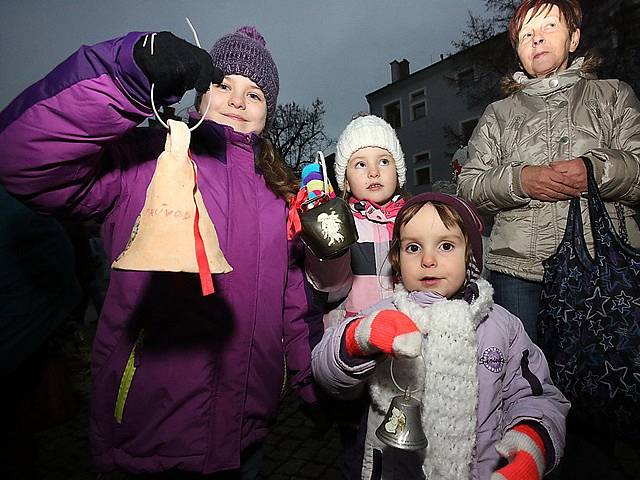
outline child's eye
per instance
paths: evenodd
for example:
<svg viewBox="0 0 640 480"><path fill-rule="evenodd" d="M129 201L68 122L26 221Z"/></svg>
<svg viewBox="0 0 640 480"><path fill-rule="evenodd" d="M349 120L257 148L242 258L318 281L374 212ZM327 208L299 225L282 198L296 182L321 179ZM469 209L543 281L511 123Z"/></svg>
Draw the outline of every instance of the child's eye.
<svg viewBox="0 0 640 480"><path fill-rule="evenodd" d="M366 168L366 163L363 161L359 161L354 164L355 169L356 168Z"/></svg>
<svg viewBox="0 0 640 480"><path fill-rule="evenodd" d="M252 92L247 95L253 100L258 101L262 101L262 97L259 94Z"/></svg>
<svg viewBox="0 0 640 480"><path fill-rule="evenodd" d="M220 83L217 87L222 90L230 90L230 86L224 83Z"/></svg>
<svg viewBox="0 0 640 480"><path fill-rule="evenodd" d="M440 245L440 249L446 252L450 252L454 250L455 249L455 245L453 243L449 242L444 242Z"/></svg>
<svg viewBox="0 0 640 480"><path fill-rule="evenodd" d="M381 158L379 163L383 166L387 166L391 163L389 159L385 158Z"/></svg>
<svg viewBox="0 0 640 480"><path fill-rule="evenodd" d="M418 253L420 250L420 246L414 243L411 243L407 245L406 244L405 251L408 253L415 254L413 253Z"/></svg>
<svg viewBox="0 0 640 480"><path fill-rule="evenodd" d="M442 250L444 252L452 252L456 247L453 243L449 242L442 242L440 245L440 250Z"/></svg>

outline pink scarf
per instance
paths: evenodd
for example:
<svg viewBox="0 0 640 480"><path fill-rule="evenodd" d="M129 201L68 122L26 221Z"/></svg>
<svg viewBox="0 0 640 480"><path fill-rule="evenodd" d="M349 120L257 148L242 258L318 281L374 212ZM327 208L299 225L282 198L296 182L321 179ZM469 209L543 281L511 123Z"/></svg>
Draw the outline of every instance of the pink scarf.
<svg viewBox="0 0 640 480"><path fill-rule="evenodd" d="M378 223L384 223L391 237L393 231L395 219L399 211L405 202L405 199L396 194L386 206L381 206L373 202L366 200L359 200L354 197L349 197L349 204L355 218L366 219Z"/></svg>

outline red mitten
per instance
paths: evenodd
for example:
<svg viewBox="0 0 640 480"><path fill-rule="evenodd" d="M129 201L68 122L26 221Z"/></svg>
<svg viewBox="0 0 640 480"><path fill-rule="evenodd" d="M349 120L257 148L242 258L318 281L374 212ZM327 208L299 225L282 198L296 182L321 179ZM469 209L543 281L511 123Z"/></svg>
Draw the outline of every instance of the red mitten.
<svg viewBox="0 0 640 480"><path fill-rule="evenodd" d="M353 357L367 357L380 352L395 356L412 357L418 356L421 350L422 336L414 322L406 315L401 312L393 310L381 310L355 320L345 329L346 352Z"/></svg>
<svg viewBox="0 0 640 480"><path fill-rule="evenodd" d="M542 479L546 467L545 456L545 449L543 440L539 434L531 427L525 424L518 424L512 429L508 430L501 441L496 445L496 449L500 455L509 460L509 464L498 470L492 474L491 480L538 480Z"/></svg>

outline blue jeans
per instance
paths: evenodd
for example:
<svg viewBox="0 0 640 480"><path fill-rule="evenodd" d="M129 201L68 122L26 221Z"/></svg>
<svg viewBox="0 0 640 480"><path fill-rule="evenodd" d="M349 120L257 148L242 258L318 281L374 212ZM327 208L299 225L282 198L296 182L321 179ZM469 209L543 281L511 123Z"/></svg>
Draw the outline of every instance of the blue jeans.
<svg viewBox="0 0 640 480"><path fill-rule="evenodd" d="M495 291L494 298L494 302L502 306L520 318L524 326L525 330L533 342L537 344L538 337L537 332L537 319L540 295L542 290L542 283L520 279L512 276L500 273L494 271L490 271L489 280Z"/></svg>

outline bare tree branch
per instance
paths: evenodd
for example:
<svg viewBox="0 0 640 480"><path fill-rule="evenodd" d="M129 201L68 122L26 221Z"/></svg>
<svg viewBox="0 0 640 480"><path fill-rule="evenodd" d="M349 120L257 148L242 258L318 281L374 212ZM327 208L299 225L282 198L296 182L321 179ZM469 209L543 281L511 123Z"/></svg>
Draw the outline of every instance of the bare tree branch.
<svg viewBox="0 0 640 480"><path fill-rule="evenodd" d="M333 145L334 141L325 135L324 117L325 111L323 103L320 99L316 98L309 107L292 102L277 107L272 126L269 131L269 137L274 146L285 160L287 164L299 173L305 164L310 163L318 150L324 150Z"/></svg>

